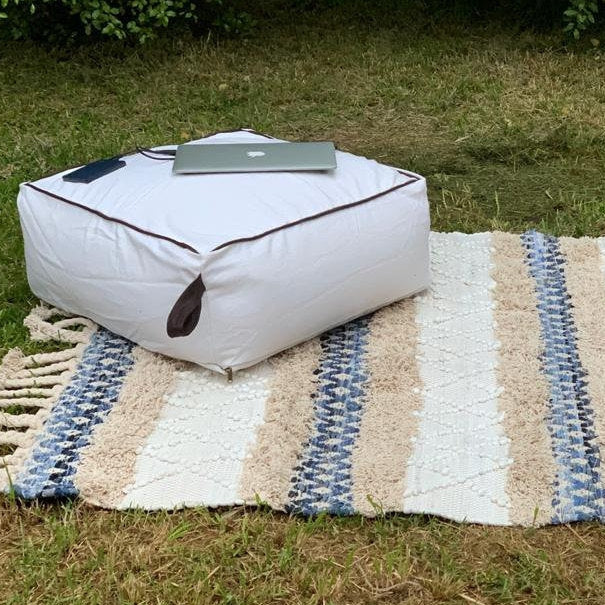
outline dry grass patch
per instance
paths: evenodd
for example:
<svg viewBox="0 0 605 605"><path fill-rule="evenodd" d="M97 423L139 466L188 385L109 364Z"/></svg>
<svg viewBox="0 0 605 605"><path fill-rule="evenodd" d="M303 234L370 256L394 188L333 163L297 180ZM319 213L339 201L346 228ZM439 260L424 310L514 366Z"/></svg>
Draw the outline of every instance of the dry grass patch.
<svg viewBox="0 0 605 605"><path fill-rule="evenodd" d="M0 597L3 603L335 603L485 603L600 603L605 583L603 530L595 525L535 530L463 526L423 517L389 517L371 521L360 518L305 520L271 512L237 509L225 511L189 510L175 513L107 512L72 504L17 507L6 505L0 510Z"/></svg>

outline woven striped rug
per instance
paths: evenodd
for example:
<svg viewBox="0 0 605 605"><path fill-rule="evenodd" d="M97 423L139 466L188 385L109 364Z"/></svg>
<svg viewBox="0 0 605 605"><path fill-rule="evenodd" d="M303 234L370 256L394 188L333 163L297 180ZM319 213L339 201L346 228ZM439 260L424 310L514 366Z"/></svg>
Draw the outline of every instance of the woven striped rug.
<svg viewBox="0 0 605 605"><path fill-rule="evenodd" d="M431 236L433 284L429 291L342 326L253 368L237 373L232 384L204 369L153 354L87 320L63 316L55 309L37 307L25 321L34 339L63 341L71 346L55 353L26 356L13 349L0 366L1 488L27 499L77 496L100 507L159 509L265 503L276 509L308 515L321 513L374 515L391 512L436 514L453 520L504 525L535 525L605 518L601 456L605 449L605 239L559 239L534 232L522 234L486 233L472 235L435 233Z"/></svg>

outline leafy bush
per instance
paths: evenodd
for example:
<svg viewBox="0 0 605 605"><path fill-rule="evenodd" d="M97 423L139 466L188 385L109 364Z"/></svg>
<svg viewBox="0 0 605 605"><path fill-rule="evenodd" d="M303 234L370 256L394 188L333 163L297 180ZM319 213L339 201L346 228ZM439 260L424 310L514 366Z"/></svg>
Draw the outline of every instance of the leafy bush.
<svg viewBox="0 0 605 605"><path fill-rule="evenodd" d="M565 30L575 37L574 38L579 39L581 33L587 29L596 22L596 16L599 9L598 0L569 0L569 5L564 14L564 18L566 22Z"/></svg>
<svg viewBox="0 0 605 605"><path fill-rule="evenodd" d="M100 36L123 40L143 42L155 36L159 30L172 24L193 29L196 33L213 28L227 35L248 34L255 24L252 16L238 7L247 0L0 0L0 37L44 39L53 42L61 42L89 36ZM384 3L402 7L406 2L415 4L436 19L451 13L479 17L490 16L502 20L513 19L519 25L535 28L560 26L563 21L564 30L577 39L598 20L600 6L605 0L505 0L501 3L490 0L363 0L271 0L270 5L279 4L281 9L295 13L319 11L334 8L348 9L354 13L361 8L360 14L374 14L384 10ZM262 1L255 5L255 12L268 16L268 12Z"/></svg>
<svg viewBox="0 0 605 605"><path fill-rule="evenodd" d="M229 34L247 33L254 23L247 13L235 10L233 6L224 0L0 0L0 32L15 39L26 38L42 39L53 42L98 35L121 40L130 40L142 43L155 36L159 30L173 23L187 24L191 27L213 27Z"/></svg>

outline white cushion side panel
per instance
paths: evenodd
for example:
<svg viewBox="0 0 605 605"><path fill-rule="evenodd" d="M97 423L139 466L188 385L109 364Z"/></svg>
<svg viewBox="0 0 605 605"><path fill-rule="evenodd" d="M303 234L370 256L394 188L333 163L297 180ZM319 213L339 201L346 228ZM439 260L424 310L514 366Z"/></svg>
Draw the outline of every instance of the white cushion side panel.
<svg viewBox="0 0 605 605"><path fill-rule="evenodd" d="M167 241L142 234L120 224L106 220L90 212L51 198L23 185L19 195L18 204L24 239L28 279L32 290L38 297L64 310L91 318L99 324L152 350L182 358L183 339L168 339L166 332L166 323L169 312L182 292L200 273L200 256ZM197 360L212 357L204 330L198 330L195 345Z"/></svg>
<svg viewBox="0 0 605 605"><path fill-rule="evenodd" d="M425 288L429 282L429 255L428 251L429 217L425 180L420 181L365 204L324 216L252 241L232 245L206 256L201 272L208 289L205 302L212 326L217 357L223 367L244 367L346 321Z"/></svg>

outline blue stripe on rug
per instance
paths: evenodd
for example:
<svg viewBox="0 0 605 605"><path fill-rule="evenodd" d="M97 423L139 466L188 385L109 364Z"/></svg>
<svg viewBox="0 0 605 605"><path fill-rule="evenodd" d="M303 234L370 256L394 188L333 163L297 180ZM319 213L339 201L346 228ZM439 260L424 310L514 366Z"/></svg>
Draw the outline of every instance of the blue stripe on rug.
<svg viewBox="0 0 605 605"><path fill-rule="evenodd" d="M363 317L331 330L321 337L322 353L317 371L318 385L314 398L314 419L311 435L292 477L292 488L289 494L290 502L288 507L290 511L310 515L326 512L341 515L353 514L352 479L352 450L359 433L364 401L365 388L368 378L365 368L365 356L370 318Z"/></svg>
<svg viewBox="0 0 605 605"><path fill-rule="evenodd" d="M541 329L544 345L543 369L550 386L550 413L547 420L557 472L553 501L553 524L584 520L603 519L603 489L600 474L600 453L594 427L594 415L587 387L586 374L578 355L576 333L571 310L570 297L566 288L564 268L565 261L556 238L532 231L522 235L522 241L527 250L527 258L531 275L535 280Z"/></svg>
<svg viewBox="0 0 605 605"><path fill-rule="evenodd" d="M92 336L72 379L60 396L45 424L43 432L34 447L33 453L15 482L15 492L25 498L50 497L70 497L78 494L72 480L77 468L80 450L88 444L95 427L102 422L117 400L125 377L133 364L132 350L133 343L100 327Z"/></svg>

